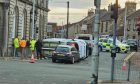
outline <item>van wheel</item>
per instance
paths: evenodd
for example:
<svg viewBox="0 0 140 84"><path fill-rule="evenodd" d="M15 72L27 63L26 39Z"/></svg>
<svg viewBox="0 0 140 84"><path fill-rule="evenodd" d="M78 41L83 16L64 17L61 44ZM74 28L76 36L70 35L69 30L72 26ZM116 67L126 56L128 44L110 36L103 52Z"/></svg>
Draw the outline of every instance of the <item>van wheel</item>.
<svg viewBox="0 0 140 84"><path fill-rule="evenodd" d="M71 62L73 65L75 63L75 59L76 58L72 57Z"/></svg>
<svg viewBox="0 0 140 84"><path fill-rule="evenodd" d="M116 49L117 54L118 53L120 52L120 48L118 46Z"/></svg>
<svg viewBox="0 0 140 84"><path fill-rule="evenodd" d="M93 49L89 48L89 56L93 55L92 54L92 50Z"/></svg>
<svg viewBox="0 0 140 84"><path fill-rule="evenodd" d="M56 61L57 60L52 58L52 62L55 63Z"/></svg>

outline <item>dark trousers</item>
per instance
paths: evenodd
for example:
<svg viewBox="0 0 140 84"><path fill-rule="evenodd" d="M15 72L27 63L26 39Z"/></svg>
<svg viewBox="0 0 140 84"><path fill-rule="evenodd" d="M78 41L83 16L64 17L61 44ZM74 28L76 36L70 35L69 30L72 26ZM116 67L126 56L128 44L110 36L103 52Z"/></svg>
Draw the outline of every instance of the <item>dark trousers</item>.
<svg viewBox="0 0 140 84"><path fill-rule="evenodd" d="M19 56L18 52L19 54L19 48L14 48L14 57L18 57Z"/></svg>
<svg viewBox="0 0 140 84"><path fill-rule="evenodd" d="M42 52L41 49L37 49L36 51L37 55L37 59L39 59L40 58L41 59L45 57L42 56Z"/></svg>

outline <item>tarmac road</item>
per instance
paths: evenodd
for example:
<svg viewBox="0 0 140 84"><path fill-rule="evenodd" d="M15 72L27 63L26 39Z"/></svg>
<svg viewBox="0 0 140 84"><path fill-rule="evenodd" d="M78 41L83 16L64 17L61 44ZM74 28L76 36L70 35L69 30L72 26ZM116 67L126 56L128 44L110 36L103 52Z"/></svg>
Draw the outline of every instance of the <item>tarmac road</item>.
<svg viewBox="0 0 140 84"><path fill-rule="evenodd" d="M39 60L36 62L32 64L25 60L10 60L4 61L6 60L0 60L0 84L89 84L89 82L91 79L91 56L86 59L74 64L65 63L52 63L50 58L46 60ZM100 56L99 81L102 80L110 80L111 59L109 52L102 52L101 51ZM121 60L125 58L126 54L120 54L117 54L116 61L119 60ZM120 73L119 69L116 74ZM120 75L118 75L123 77L124 74ZM101 83L104 84L110 84L108 83ZM125 82L124 84L126 84Z"/></svg>

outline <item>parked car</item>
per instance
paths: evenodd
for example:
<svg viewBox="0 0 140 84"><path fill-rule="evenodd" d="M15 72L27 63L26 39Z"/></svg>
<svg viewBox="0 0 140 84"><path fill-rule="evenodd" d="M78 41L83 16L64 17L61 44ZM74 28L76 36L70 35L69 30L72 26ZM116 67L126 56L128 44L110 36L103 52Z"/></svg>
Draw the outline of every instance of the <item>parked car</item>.
<svg viewBox="0 0 140 84"><path fill-rule="evenodd" d="M135 50L137 53L138 49L138 43L136 39L128 39L127 42L128 45L130 45L130 50Z"/></svg>
<svg viewBox="0 0 140 84"><path fill-rule="evenodd" d="M73 64L77 61L81 60L80 59L80 55L76 48L72 46L66 45L58 45L54 52L53 53L52 58L52 62L56 62L56 60L64 60L69 61Z"/></svg>

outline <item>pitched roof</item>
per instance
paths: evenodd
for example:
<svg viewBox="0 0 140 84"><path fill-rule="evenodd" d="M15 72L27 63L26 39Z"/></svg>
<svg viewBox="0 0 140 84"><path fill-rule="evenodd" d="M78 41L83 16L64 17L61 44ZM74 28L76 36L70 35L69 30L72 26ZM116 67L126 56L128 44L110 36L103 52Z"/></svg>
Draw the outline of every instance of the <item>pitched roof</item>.
<svg viewBox="0 0 140 84"><path fill-rule="evenodd" d="M102 15L100 19L102 20L100 21L104 21L111 20L111 16L112 12L110 11L106 12L103 16ZM120 14L124 12L124 9L119 9L119 13L117 14Z"/></svg>
<svg viewBox="0 0 140 84"><path fill-rule="evenodd" d="M127 17L127 19L132 19L133 18L140 17L140 9L138 10Z"/></svg>

